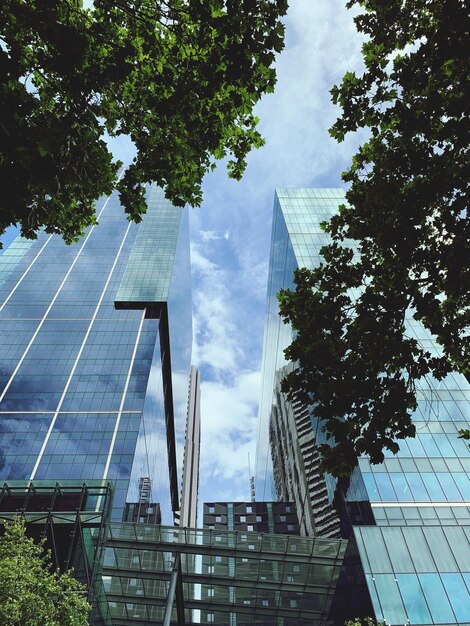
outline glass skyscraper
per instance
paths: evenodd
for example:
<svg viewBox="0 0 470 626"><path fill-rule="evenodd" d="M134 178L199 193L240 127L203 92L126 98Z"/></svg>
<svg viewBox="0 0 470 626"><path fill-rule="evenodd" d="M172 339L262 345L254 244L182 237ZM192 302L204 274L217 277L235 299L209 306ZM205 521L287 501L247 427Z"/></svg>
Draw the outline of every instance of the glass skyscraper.
<svg viewBox="0 0 470 626"><path fill-rule="evenodd" d="M442 381L427 377L417 383L418 408L413 417L417 432L416 438L401 441L398 455L387 453L383 464L371 465L367 458L361 458L347 486L339 485L330 477L325 477L330 503L335 505L343 521L342 529L350 541L350 547L359 557L364 580L376 619L389 624L470 624L470 455L467 445L458 436L459 429L470 427L470 385L463 376L453 372ZM269 497L273 481L269 444L269 424L273 407L280 399L273 396L277 377L285 364L282 351L291 341L291 329L278 318L276 294L281 288L291 287L295 267L315 267L320 261L319 250L328 240L319 225L328 219L345 198L341 189L278 189L275 197L266 319L256 476L257 497ZM431 352L438 352L439 348L430 333L410 317L406 331ZM319 442L322 436L316 418L311 415L312 430Z"/></svg>
<svg viewBox="0 0 470 626"><path fill-rule="evenodd" d="M271 455L269 445L269 422L273 400L276 373L287 364L282 351L291 343L292 336L290 327L282 322L278 314L277 293L283 288L293 288L294 271L298 267L314 268L320 260L319 250L327 241L327 237L320 227L320 222L329 218L345 197L341 189L297 189L281 188L276 190L274 205L268 281L262 369L262 384L259 411L255 482L257 500L271 500L274 496Z"/></svg>
<svg viewBox="0 0 470 626"><path fill-rule="evenodd" d="M0 258L0 478L4 481L58 481L78 484L85 480L110 481L114 487L113 519L120 520L126 503L139 500L139 485L145 484L147 502L159 503L163 523L173 524L173 512L179 510L179 495L187 409L192 335L188 211L173 207L156 187L147 192L149 210L140 225L128 222L116 194L99 201L96 208L99 225L90 227L79 241L68 247L59 236L40 233L34 242L18 237Z"/></svg>

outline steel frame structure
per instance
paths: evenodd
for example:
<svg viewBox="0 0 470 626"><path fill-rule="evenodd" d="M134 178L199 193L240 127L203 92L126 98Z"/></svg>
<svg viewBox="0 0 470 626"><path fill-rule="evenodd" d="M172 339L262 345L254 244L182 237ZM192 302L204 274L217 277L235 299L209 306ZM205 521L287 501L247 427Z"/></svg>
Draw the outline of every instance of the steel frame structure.
<svg viewBox="0 0 470 626"><path fill-rule="evenodd" d="M0 489L0 528L17 516L23 517L26 522L28 534L38 539L46 538L46 547L50 549L53 565L62 572L73 568L75 577L86 584L88 591L87 595L88 599L101 616L96 616L96 622L106 621L107 607L100 595L101 580L99 574L108 521L111 509L113 489L111 482L96 480L83 482L71 481L44 481L14 481L4 482Z"/></svg>
<svg viewBox="0 0 470 626"><path fill-rule="evenodd" d="M130 626L140 624L148 626L187 626L198 623L229 624L275 624L319 626L326 624L331 603L347 543L343 540L321 539L259 533L148 526L141 524L121 524L111 523L106 544L102 573L113 626ZM211 598L207 596L207 590L212 590Z"/></svg>

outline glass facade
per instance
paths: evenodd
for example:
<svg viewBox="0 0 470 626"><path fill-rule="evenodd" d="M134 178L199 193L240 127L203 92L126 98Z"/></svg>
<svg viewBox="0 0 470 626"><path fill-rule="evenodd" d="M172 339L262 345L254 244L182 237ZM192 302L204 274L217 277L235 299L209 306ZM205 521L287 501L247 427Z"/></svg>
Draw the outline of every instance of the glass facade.
<svg viewBox="0 0 470 626"><path fill-rule="evenodd" d="M184 624L203 624L247 626L326 626L334 588L340 569L346 546L346 541L306 538L266 533L174 528L159 526L111 524L106 544L102 572L103 582L113 625L126 626L135 623L154 624L162 623L171 597L172 578L175 573L180 589L170 615L172 624L183 623L177 620L177 603L184 615Z"/></svg>
<svg viewBox="0 0 470 626"><path fill-rule="evenodd" d="M260 399L255 478L256 484L256 495L259 500L269 500L275 497L269 441L269 424L273 399L276 372L287 363L282 352L291 342L292 336L290 327L282 322L278 314L277 294L281 288L293 288L293 279L295 268L300 267L314 268L320 261L320 248L328 241L327 237L320 227L320 223L328 219L344 199L344 192L340 189L300 189L278 188L275 195L268 281L262 369L262 386Z"/></svg>
<svg viewBox="0 0 470 626"><path fill-rule="evenodd" d="M278 501L293 501L298 512L301 534L307 536L317 536L333 538L341 537L341 522L338 513L332 505L327 482L320 469L320 457L316 443L317 439L312 424L310 407L296 396L289 400L281 389L282 381L295 367L290 363L276 372L274 393L275 399L272 409L270 424L270 443L275 487Z"/></svg>
<svg viewBox="0 0 470 626"><path fill-rule="evenodd" d="M371 465L366 457L361 458L341 499L345 504L343 513L358 549L376 619L391 624L470 624L470 452L465 442L458 437L458 429L470 427L470 386L465 377L453 372L440 382L428 376L417 383L418 408L413 417L417 433L415 438L401 441L399 454L386 453L384 464ZM269 416L272 404L275 375L284 364L282 350L291 342L291 331L277 316L276 294L281 287L290 288L295 267L315 267L320 261L319 250L328 240L318 225L330 217L344 198L342 190L279 189L275 199L263 365L263 386L261 399L257 467L257 492L268 489L272 478L268 447ZM418 340L424 348L438 355L440 349L426 329L413 319L410 311L407 321L407 333ZM327 480L330 503L339 487L330 476ZM318 439L322 436L313 415L312 423Z"/></svg>
<svg viewBox="0 0 470 626"><path fill-rule="evenodd" d="M18 237L0 258L0 478L4 480L71 480L110 479L114 485L113 519L120 519L126 501L135 502L140 476L150 477L153 489L152 500L160 503L164 522L171 523L178 487L176 458L171 458L171 440L176 432L184 431L191 348L191 307L188 222L188 212L171 206L158 188L148 190L149 211L140 225L128 222L116 194L97 203L98 225L88 229L80 241L67 247L60 237L41 232L34 243ZM176 364L173 381L170 366L170 360Z"/></svg>
<svg viewBox="0 0 470 626"><path fill-rule="evenodd" d="M416 526L402 527L356 527L354 531L376 616L390 624L470 624L470 526Z"/></svg>

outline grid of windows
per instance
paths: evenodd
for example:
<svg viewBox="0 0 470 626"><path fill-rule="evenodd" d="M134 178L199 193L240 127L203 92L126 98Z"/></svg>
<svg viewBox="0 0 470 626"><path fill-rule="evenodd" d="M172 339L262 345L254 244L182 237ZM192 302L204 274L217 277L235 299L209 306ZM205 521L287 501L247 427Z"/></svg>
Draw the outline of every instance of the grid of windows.
<svg viewBox="0 0 470 626"><path fill-rule="evenodd" d="M360 527L355 529L355 535L377 618L389 624L464 624L470 622L470 527L413 526L409 527Z"/></svg>
<svg viewBox="0 0 470 626"><path fill-rule="evenodd" d="M252 503L234 502L205 503L203 509L203 522L204 528L243 531L299 535L300 531L298 518L293 506L284 502L257 502Z"/></svg>
<svg viewBox="0 0 470 626"><path fill-rule="evenodd" d="M104 588L113 620L120 622L137 618L142 623L162 622L163 611L168 595L169 577L175 565L175 557L179 552L179 573L185 610L185 624L206 623L215 615L217 624L255 624L265 626L282 623L286 626L324 626L341 562L344 556L346 542L260 533L173 528L151 525L111 524L104 553L102 573Z"/></svg>
<svg viewBox="0 0 470 626"><path fill-rule="evenodd" d="M415 564L411 570L370 568L363 549L360 556L365 570L374 573L367 581L377 620L385 619L388 624L433 624L470 623L469 564L453 560L459 565L444 565L443 559L451 537L458 537L463 553L468 554L470 515L470 453L466 443L458 438L459 429L470 427L470 384L462 375L451 373L439 382L428 375L417 383L418 407L413 416L417 436L398 443L401 447L397 455L386 452L384 464L372 466L366 457L361 459L351 478L346 497L347 529L353 523L376 524L367 531L372 534L362 541L370 557L378 564L387 562L387 554L396 550L398 533L420 532L428 543L435 532L444 533L442 542L433 542L433 555L441 564L428 570L418 570L421 543L412 541L408 544L409 562ZM329 219L344 198L342 190L278 189L275 197L263 363L263 386L261 395L257 459L257 495L269 493L272 477L268 448L268 426L273 396L275 375L284 365L282 351L291 341L291 330L278 319L275 295L281 287L290 288L295 267L316 267L320 261L319 251L328 240L319 223ZM410 311L406 321L406 333L434 355L441 355L441 349L430 333L414 319ZM336 487L336 481L326 475L329 499L331 503ZM311 418L318 442L323 442L314 414ZM384 530L386 540L374 540Z"/></svg>
<svg viewBox="0 0 470 626"><path fill-rule="evenodd" d="M18 237L0 258L0 472L2 480L47 479L94 479L106 477L115 483L113 518L120 519L126 498L135 502L139 476L150 476L158 493L151 494L154 501L161 500L166 522L173 521L169 497L168 453L160 345L160 320L146 318L145 310L115 309L116 292L124 293L130 279L134 290L148 289L149 278L165 288L154 289L148 300L163 299L172 309L173 336L182 335L172 345L172 357L179 368L174 396L183 431L189 374L191 339L189 272L189 238L186 211L172 207L157 189L148 192L149 211L140 225L128 223L116 193L97 204L98 226L89 228L79 242L68 246L58 237L41 232L35 242ZM174 287L180 280L182 287Z"/></svg>

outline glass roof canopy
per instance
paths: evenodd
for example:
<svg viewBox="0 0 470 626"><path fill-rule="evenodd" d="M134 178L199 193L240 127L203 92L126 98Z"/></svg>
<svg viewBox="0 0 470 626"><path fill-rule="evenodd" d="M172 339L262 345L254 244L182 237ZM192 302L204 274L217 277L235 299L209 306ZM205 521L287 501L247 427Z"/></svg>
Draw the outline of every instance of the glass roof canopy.
<svg viewBox="0 0 470 626"><path fill-rule="evenodd" d="M251 625L318 626L325 624L347 543L343 540L335 540L245 532L177 528L139 524L111 523L105 549L102 576L112 626L143 624L150 626L177 624Z"/></svg>

